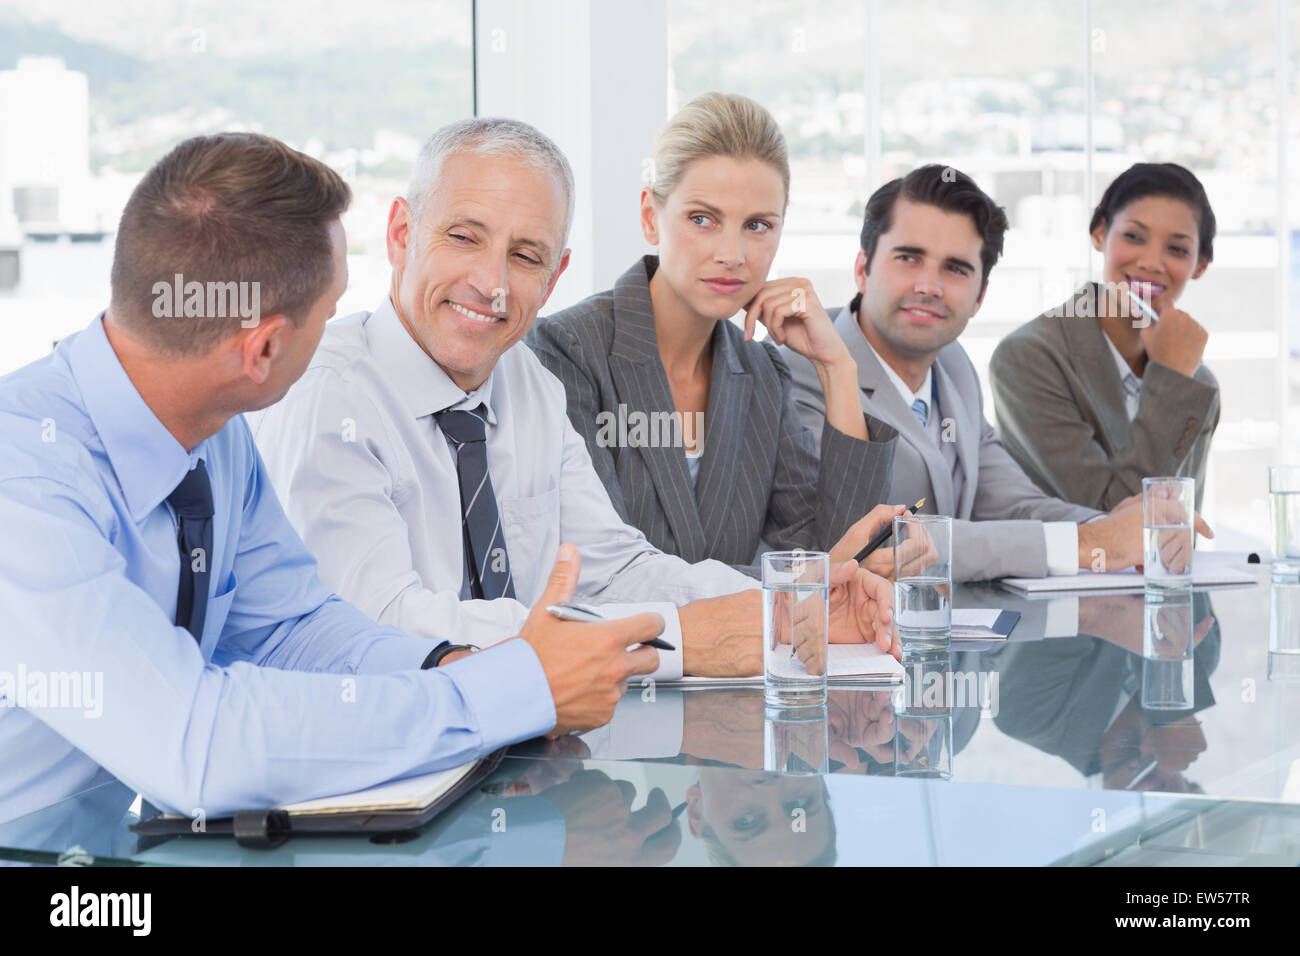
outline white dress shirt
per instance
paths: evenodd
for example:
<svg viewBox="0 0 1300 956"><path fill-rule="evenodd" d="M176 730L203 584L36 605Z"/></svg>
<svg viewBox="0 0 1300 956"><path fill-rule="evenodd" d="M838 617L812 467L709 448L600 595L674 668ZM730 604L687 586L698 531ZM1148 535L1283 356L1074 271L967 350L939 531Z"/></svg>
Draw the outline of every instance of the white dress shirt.
<svg viewBox="0 0 1300 956"><path fill-rule="evenodd" d="M1103 333L1106 342L1114 359L1124 391L1124 399L1127 416L1130 422L1134 421L1139 409L1142 383L1142 379L1135 374L1128 363L1109 337Z"/></svg>
<svg viewBox="0 0 1300 956"><path fill-rule="evenodd" d="M941 441L941 418L931 406L933 397L932 385L933 367L929 367L920 389L913 391L891 366L875 350L869 341L863 336L867 346L876 357L887 376L909 408L919 399L927 409L926 431L936 443L953 472L954 496L959 498L961 482L964 478L954 442ZM1048 574L1054 576L1074 575L1079 573L1078 558L1078 525L1068 521L1042 522L1044 534Z"/></svg>
<svg viewBox="0 0 1300 956"><path fill-rule="evenodd" d="M681 677L681 634L675 608L693 600L758 587L758 582L718 561L691 564L653 548L640 531L621 522L593 467L584 442L569 422L563 387L522 342L507 350L472 399L487 405L487 457L518 600L460 600L465 568L456 464L433 414L468 399L404 329L388 299L377 309L331 321L308 370L282 401L249 421L286 514L318 559L321 579L376 620L431 639L482 644L515 636L546 586L560 542L573 542L581 554L581 573L574 600L600 604L607 617L656 610L665 618L664 638L678 650L660 653L659 680Z"/></svg>

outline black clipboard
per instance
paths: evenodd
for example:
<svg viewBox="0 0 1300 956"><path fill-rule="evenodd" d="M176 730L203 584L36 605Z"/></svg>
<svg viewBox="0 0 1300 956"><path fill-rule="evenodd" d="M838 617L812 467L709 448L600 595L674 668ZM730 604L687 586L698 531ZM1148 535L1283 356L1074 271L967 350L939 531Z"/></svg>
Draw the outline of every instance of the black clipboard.
<svg viewBox="0 0 1300 956"><path fill-rule="evenodd" d="M430 804L418 808L324 813L294 812L278 809L242 810L232 816L206 820L203 831L193 832L191 818L159 813L129 827L131 831L144 836L184 835L233 837L240 847L268 849L281 845L292 835L342 834L346 835L369 834L415 830L429 822L492 774L502 761L507 749L503 747L478 761L460 780Z"/></svg>

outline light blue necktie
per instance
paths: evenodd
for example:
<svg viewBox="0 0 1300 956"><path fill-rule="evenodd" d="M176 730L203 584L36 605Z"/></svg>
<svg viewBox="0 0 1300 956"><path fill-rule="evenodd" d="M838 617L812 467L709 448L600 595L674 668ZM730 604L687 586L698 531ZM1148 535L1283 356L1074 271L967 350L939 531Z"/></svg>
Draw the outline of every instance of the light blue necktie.
<svg viewBox="0 0 1300 956"><path fill-rule="evenodd" d="M911 409L917 416L923 429L927 427L928 421L928 412L927 405L924 400L918 398L911 404Z"/></svg>

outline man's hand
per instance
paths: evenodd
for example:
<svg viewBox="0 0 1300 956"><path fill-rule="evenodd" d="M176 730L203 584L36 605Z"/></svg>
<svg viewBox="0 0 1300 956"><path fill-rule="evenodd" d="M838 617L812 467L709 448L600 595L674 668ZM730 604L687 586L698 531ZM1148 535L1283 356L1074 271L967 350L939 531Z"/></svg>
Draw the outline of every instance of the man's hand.
<svg viewBox="0 0 1300 956"><path fill-rule="evenodd" d="M757 588L726 596L696 600L678 609L683 647L683 669L685 674L714 677L749 676L763 673L761 593Z"/></svg>
<svg viewBox="0 0 1300 956"><path fill-rule="evenodd" d="M576 547L562 543L547 588L531 611L519 637L530 644L540 660L552 694L557 717L551 736L592 729L608 722L625 691L629 676L652 673L658 666L658 652L648 647L629 648L660 635L665 624L659 615L650 613L599 623L562 622L547 612L545 607L571 600L579 577L580 559Z"/></svg>
<svg viewBox="0 0 1300 956"><path fill-rule="evenodd" d="M1114 571L1134 567L1141 568L1143 561L1143 508L1140 496L1133 496L1117 505L1110 514L1078 525L1078 555L1079 567L1086 570ZM1157 517L1161 519L1159 523L1174 523L1185 519L1176 500L1157 502ZM1214 533L1200 515L1194 515L1194 529L1207 538L1214 538ZM1186 548L1172 547L1171 560L1177 557L1172 551L1180 552Z"/></svg>

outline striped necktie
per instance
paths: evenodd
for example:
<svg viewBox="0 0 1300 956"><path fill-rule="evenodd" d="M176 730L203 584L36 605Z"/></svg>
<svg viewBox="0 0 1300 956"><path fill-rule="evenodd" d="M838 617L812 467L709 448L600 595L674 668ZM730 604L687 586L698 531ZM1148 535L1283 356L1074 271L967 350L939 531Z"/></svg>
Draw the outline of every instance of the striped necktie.
<svg viewBox="0 0 1300 956"><path fill-rule="evenodd" d="M455 443L457 450L457 467L461 504L463 535L472 597L481 599L514 598L515 594L495 496L487 466L485 409L481 404L472 410L446 410L436 413L435 417L442 432Z"/></svg>

